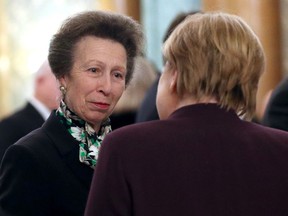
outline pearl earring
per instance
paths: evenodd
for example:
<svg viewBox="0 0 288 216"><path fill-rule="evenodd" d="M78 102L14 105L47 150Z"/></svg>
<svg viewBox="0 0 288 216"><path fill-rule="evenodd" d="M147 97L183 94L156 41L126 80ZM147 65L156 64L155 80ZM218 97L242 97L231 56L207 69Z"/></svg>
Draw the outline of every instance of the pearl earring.
<svg viewBox="0 0 288 216"><path fill-rule="evenodd" d="M60 90L64 96L66 93L66 88L64 86L60 86Z"/></svg>

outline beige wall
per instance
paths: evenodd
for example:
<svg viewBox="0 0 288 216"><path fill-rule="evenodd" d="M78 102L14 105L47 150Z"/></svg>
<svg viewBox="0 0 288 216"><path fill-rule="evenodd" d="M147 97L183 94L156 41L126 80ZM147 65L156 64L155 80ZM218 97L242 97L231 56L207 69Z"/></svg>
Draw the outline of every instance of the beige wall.
<svg viewBox="0 0 288 216"><path fill-rule="evenodd" d="M283 71L283 75L286 76L288 75L288 21L287 17L288 11L288 0L280 0L280 8L281 18L282 36L282 48L281 46L282 54L282 59Z"/></svg>
<svg viewBox="0 0 288 216"><path fill-rule="evenodd" d="M9 78L7 68L8 49L7 44L7 32L6 19L5 12L3 9L4 2L0 1L0 52L0 117L8 113L10 108L6 102L8 100L9 94L7 93L9 89L7 85L7 82Z"/></svg>
<svg viewBox="0 0 288 216"><path fill-rule="evenodd" d="M267 100L266 99L267 94L276 86L283 77L283 72L282 53L283 55L282 34L283 26L281 25L281 21L284 17L281 12L281 3L287 3L287 0L212 0L202 0L204 11L219 10L235 14L241 16L253 29L259 37L263 45L266 57L266 68L264 73L260 80L257 96L256 118L261 119L264 111Z"/></svg>
<svg viewBox="0 0 288 216"><path fill-rule="evenodd" d="M116 11L117 12L125 14L132 17L136 20L139 21L140 19L140 0L99 0L99 4L100 8L99 9Z"/></svg>
<svg viewBox="0 0 288 216"><path fill-rule="evenodd" d="M23 106L27 99L32 94L34 74L47 56L48 52L49 43L52 36L57 30L64 19L71 15L81 11L96 8L98 7L98 0L84 1L76 1L62 0L60 5L58 1L42 1L36 2L29 0L0 0L0 118L12 113L17 109Z"/></svg>
<svg viewBox="0 0 288 216"><path fill-rule="evenodd" d="M202 0L203 10L221 10L237 14L243 17L251 26L259 36L263 44L267 57L267 67L264 75L261 80L257 100L257 115L259 119L262 116L265 103L265 97L267 93L277 85L284 76L288 74L288 44L288 19L285 17L288 12L288 0ZM15 79L6 69L7 58L9 57L9 47L7 47L7 31L5 11L3 8L4 1L0 1L0 118L14 109L14 103L7 103L7 101L11 100L11 91L17 87L12 79ZM131 16L137 20L140 20L140 0L99 0L97 5L100 5L100 9L114 10Z"/></svg>

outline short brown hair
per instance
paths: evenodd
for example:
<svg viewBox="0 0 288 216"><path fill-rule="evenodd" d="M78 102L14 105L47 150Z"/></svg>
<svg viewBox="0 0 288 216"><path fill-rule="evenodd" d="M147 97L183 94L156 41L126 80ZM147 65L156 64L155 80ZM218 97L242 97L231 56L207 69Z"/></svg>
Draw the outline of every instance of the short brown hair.
<svg viewBox="0 0 288 216"><path fill-rule="evenodd" d="M258 38L248 25L239 16L218 12L211 12L209 13L191 15L184 20L172 33L164 45L163 52L165 58L170 62L172 66L177 68L178 72L177 89L178 94L183 95L184 93L189 94L199 101L204 97L212 97L216 98L221 106L228 109L232 108L238 113L248 118L252 117L255 111L256 101L256 95L259 79L264 69L265 62L263 48Z"/></svg>
<svg viewBox="0 0 288 216"><path fill-rule="evenodd" d="M128 84L132 76L134 65L134 58L137 56L142 54L143 34L141 27L135 20L127 16L111 12L103 11L86 11L75 15L66 19L58 31L53 37L50 43L49 53L48 57L49 63L53 72L57 78L70 73L73 63L74 52L76 43L82 38L89 35L115 41L123 45L127 54L127 67L126 84Z"/></svg>
<svg viewBox="0 0 288 216"><path fill-rule="evenodd" d="M163 43L167 40L170 35L180 22L181 23L187 16L192 15L198 13L202 13L199 11L191 11L187 12L182 12L178 13L174 19L172 20L167 29L164 35L163 39Z"/></svg>

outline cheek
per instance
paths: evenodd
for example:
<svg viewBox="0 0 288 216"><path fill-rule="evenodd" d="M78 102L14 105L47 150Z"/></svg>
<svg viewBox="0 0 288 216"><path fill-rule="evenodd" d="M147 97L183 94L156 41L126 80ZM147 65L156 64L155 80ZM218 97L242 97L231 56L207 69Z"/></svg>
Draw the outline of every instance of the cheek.
<svg viewBox="0 0 288 216"><path fill-rule="evenodd" d="M72 103L73 103L73 107L78 107L82 105L85 98L89 93L89 89L91 89L91 88L88 82L84 82L87 84L85 85L79 82L77 83L73 82L75 83L70 83L69 88L67 91L66 98L67 99Z"/></svg>
<svg viewBox="0 0 288 216"><path fill-rule="evenodd" d="M73 94L76 95L81 96L79 97L84 97L95 90L95 82L91 79L83 79L74 83L72 89L73 87Z"/></svg>
<svg viewBox="0 0 288 216"><path fill-rule="evenodd" d="M161 85L160 80L158 86L157 90L156 101L156 107L160 118L161 120L162 106L162 102L161 98L162 100L164 96L163 93L163 89Z"/></svg>
<svg viewBox="0 0 288 216"><path fill-rule="evenodd" d="M125 90L125 84L121 85L117 85L114 89L114 102L117 103L120 98Z"/></svg>

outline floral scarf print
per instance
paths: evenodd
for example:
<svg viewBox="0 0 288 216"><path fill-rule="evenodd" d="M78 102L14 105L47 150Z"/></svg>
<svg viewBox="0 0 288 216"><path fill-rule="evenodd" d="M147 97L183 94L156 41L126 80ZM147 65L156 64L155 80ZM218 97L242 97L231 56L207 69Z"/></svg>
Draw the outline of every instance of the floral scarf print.
<svg viewBox="0 0 288 216"><path fill-rule="evenodd" d="M109 119L101 125L98 136L94 129L86 122L80 118L68 108L63 99L60 103L60 107L57 110L55 114L61 118L61 123L65 126L68 131L79 143L79 161L93 168L95 167L98 157L99 150L102 142L105 136L110 132L111 132L111 128L110 119Z"/></svg>

